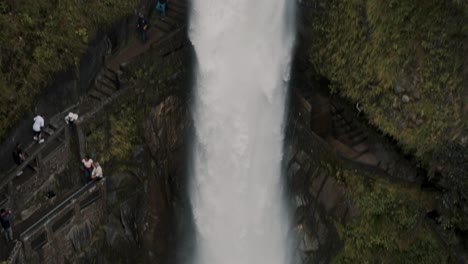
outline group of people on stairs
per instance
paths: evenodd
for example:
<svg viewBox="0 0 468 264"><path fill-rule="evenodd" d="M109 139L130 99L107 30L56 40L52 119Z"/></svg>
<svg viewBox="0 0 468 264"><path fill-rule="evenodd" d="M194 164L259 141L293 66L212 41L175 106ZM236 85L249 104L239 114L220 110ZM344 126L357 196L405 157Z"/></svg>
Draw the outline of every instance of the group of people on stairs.
<svg viewBox="0 0 468 264"><path fill-rule="evenodd" d="M103 178L103 174L102 169L99 163L100 162L94 162L89 156L85 156L82 160L83 167L84 171L85 181L89 182L93 180L99 180Z"/></svg>

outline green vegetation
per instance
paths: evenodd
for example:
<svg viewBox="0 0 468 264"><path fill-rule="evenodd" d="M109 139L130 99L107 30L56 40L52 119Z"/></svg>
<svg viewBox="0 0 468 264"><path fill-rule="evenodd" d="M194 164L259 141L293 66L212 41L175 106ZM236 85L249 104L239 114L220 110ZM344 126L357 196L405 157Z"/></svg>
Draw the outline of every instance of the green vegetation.
<svg viewBox="0 0 468 264"><path fill-rule="evenodd" d="M444 189L438 196L441 202L438 208L443 215L440 220L446 228L468 230L468 198L464 193L468 184L466 173L467 160L466 147L455 141L456 136L468 128L466 122L468 113L461 108L468 100L466 82L466 55L468 39L468 2L453 0L442 1L434 0L334 0L326 1L319 0L316 8L312 9L311 41L308 48L309 58L318 74L330 80L330 88L332 92L338 93L354 103L359 102L371 124L396 139L407 153L414 154L426 169L434 172L441 164L444 168L440 177L431 179Z"/></svg>
<svg viewBox="0 0 468 264"><path fill-rule="evenodd" d="M461 100L463 73L463 61L465 57L468 26L466 22L468 11L468 3L460 1L413 0L333 0L319 2L311 28L313 36L309 51L311 60L319 74L328 78L331 82L332 91L337 92L354 102L360 102L371 123L398 140L406 150L415 151L418 157L422 157L431 152L453 136L462 125ZM409 98L409 102L404 102L403 96Z"/></svg>
<svg viewBox="0 0 468 264"><path fill-rule="evenodd" d="M155 105L161 100L165 99L166 96L170 94L177 95L184 97L189 93L189 89L185 89L184 84L185 80L181 79L182 76L187 76L188 65L189 61L189 53L187 49L184 49L170 54L164 57L158 56L159 50L155 49L138 59L138 63L129 66L126 77L138 90L144 100L146 106L151 105Z"/></svg>
<svg viewBox="0 0 468 264"><path fill-rule="evenodd" d="M334 259L334 263L427 263L449 263L448 253L424 220L424 207L431 199L416 189L389 183L383 180L376 180L359 175L355 172L339 170L337 174L338 178L345 183L347 197L351 202L359 215L345 225L336 223L339 235L344 243L342 250Z"/></svg>
<svg viewBox="0 0 468 264"><path fill-rule="evenodd" d="M138 2L137 0L99 0L77 1L37 0L33 1L21 0L0 0L0 139L4 137L7 130L21 117L23 113L29 111L37 96L48 85L55 74L70 67L76 67L85 51L89 41L93 38L98 29L105 29L121 18L129 14Z"/></svg>
<svg viewBox="0 0 468 264"><path fill-rule="evenodd" d="M442 210L443 215L439 219L445 228L453 229L456 227L464 231L468 231L468 194L466 190L468 189L468 148L459 145L452 142L447 142L434 153L433 159L438 161L443 166L441 179L439 180L439 184L444 190L440 198L440 207Z"/></svg>
<svg viewBox="0 0 468 264"><path fill-rule="evenodd" d="M98 120L89 124L87 129L91 132L88 138L88 150L90 155L102 163L110 161L116 161L120 164L127 163L133 148L139 142L141 129L140 128L143 118L142 108L139 107L135 96L127 97L124 102L121 101L115 102L111 105L116 106L104 120Z"/></svg>
<svg viewBox="0 0 468 264"><path fill-rule="evenodd" d="M182 51L171 54L163 58L157 55L157 49L147 53L139 59L130 64L125 72L125 79L130 79L131 85L134 89L129 92L129 95L124 95L117 100L112 102L110 106L103 110L107 114L97 117L86 125L86 130L91 132L87 139L87 147L88 153L97 160L103 163L109 162L116 165L116 169L123 171L127 170L135 163L130 159L133 148L137 145L142 143L143 121L145 117L152 109L156 105L170 94L183 93L182 88L181 80L175 77L187 69L184 65L187 52Z"/></svg>

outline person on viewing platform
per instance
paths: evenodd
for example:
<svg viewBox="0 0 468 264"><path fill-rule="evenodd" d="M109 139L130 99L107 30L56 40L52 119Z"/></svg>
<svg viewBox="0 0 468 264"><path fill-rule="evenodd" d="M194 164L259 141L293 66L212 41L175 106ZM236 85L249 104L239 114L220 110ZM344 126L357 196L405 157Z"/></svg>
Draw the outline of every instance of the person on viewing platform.
<svg viewBox="0 0 468 264"><path fill-rule="evenodd" d="M94 167L91 178L93 180L99 180L103 178L103 174L102 169L99 163L100 162L95 162L93 167Z"/></svg>
<svg viewBox="0 0 468 264"><path fill-rule="evenodd" d="M163 16L167 15L166 14L166 10L167 0L158 0L157 4L156 5L156 10L160 11Z"/></svg>
<svg viewBox="0 0 468 264"><path fill-rule="evenodd" d="M36 141L38 141L39 145L43 143L45 139L42 136L42 130L44 126L44 118L39 114L33 119L34 121L33 127L34 135L33 139Z"/></svg>
<svg viewBox="0 0 468 264"><path fill-rule="evenodd" d="M85 156L82 161L84 170L85 181L87 182L90 181L93 170L93 161L89 156Z"/></svg>
<svg viewBox="0 0 468 264"><path fill-rule="evenodd" d="M148 22L144 15L140 12L138 15L137 26L137 28L139 31L143 41L144 43L147 39L147 35L146 33L148 29Z"/></svg>
<svg viewBox="0 0 468 264"><path fill-rule="evenodd" d="M9 215L11 214L11 210L2 208L1 210L0 208L0 222L2 226L6 241L8 242L13 241L13 233L11 225L11 223Z"/></svg>
<svg viewBox="0 0 468 264"><path fill-rule="evenodd" d="M16 143L16 146L12 153L14 162L19 166L20 165L25 161L25 157L22 150L21 145L20 143ZM16 175L19 176L23 173L22 169L21 171L18 171Z"/></svg>

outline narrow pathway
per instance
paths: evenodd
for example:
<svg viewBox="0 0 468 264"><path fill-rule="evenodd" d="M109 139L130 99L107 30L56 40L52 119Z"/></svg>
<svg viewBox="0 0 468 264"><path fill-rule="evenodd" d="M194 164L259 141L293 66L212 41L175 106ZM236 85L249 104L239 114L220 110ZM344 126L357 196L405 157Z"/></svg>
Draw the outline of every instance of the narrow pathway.
<svg viewBox="0 0 468 264"><path fill-rule="evenodd" d="M391 176L409 182L413 182L417 180L417 174L411 163L403 158L396 150L389 147L386 139L376 133L370 135L370 130L360 123L358 116L357 118L358 111L347 106L335 98L328 97L312 90L308 85L303 87L294 89L294 92L303 108L308 112L310 116L307 122L310 122L310 129L325 140L340 156L352 161L382 170Z"/></svg>

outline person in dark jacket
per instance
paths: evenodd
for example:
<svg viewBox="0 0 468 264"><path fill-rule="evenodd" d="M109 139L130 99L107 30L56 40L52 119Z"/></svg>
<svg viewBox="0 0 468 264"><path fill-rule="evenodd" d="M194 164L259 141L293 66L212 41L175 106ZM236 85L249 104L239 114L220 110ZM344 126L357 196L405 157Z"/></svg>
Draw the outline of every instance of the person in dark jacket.
<svg viewBox="0 0 468 264"><path fill-rule="evenodd" d="M145 42L147 39L147 35L146 33L148 29L148 22L144 15L141 13L139 13L137 23L137 28L141 36L143 41Z"/></svg>
<svg viewBox="0 0 468 264"><path fill-rule="evenodd" d="M0 208L0 222L4 231L5 237L7 242L12 241L13 241L13 234L11 224L11 220L10 222L9 215L11 214L11 210L2 208L1 210Z"/></svg>
<svg viewBox="0 0 468 264"><path fill-rule="evenodd" d="M18 166L22 164L25 159L25 157L22 150L21 145L20 143L16 143L16 146L12 153L14 162L18 165ZM24 172L22 171L18 171L16 175L19 176Z"/></svg>
<svg viewBox="0 0 468 264"><path fill-rule="evenodd" d="M156 10L159 10L164 17L166 14L166 10L167 0L158 0L157 4L156 5Z"/></svg>

